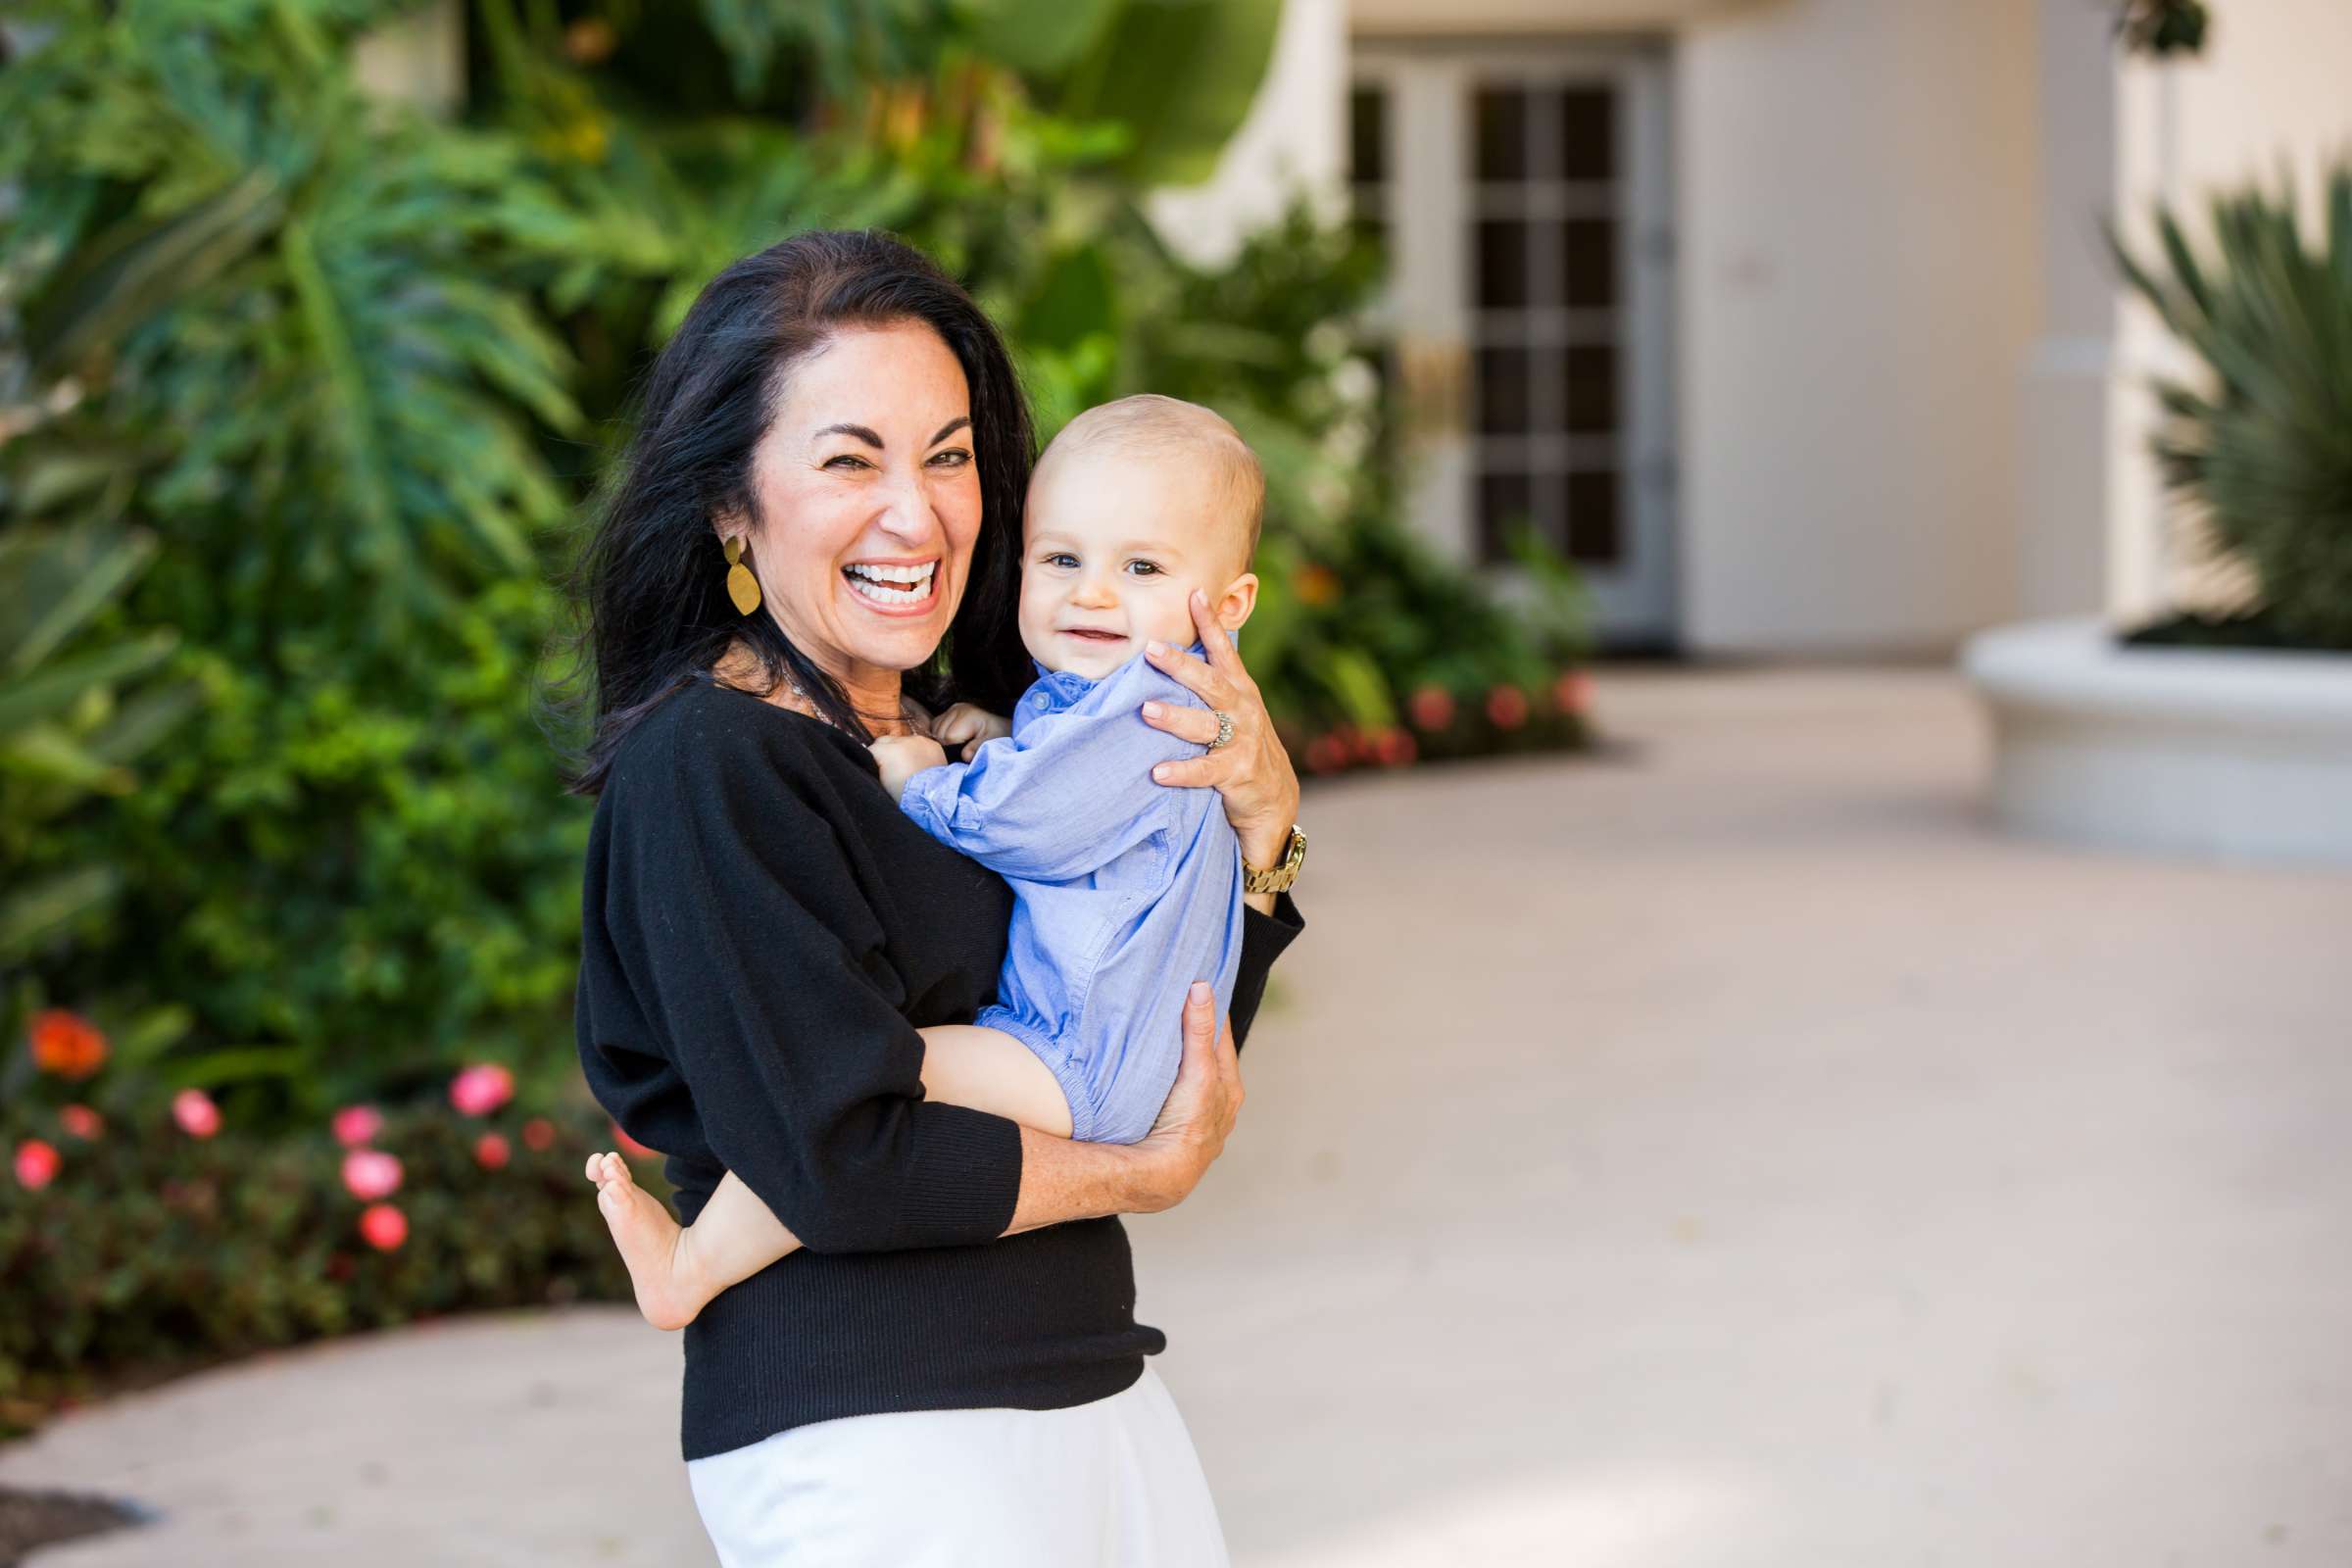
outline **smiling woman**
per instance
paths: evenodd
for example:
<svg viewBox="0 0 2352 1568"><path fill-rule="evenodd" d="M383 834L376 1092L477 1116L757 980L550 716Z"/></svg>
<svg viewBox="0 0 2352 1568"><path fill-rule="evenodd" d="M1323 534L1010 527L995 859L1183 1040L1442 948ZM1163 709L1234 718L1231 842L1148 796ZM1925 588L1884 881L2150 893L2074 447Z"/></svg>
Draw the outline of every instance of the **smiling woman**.
<svg viewBox="0 0 2352 1568"><path fill-rule="evenodd" d="M1002 714L1029 683L1016 624L1022 504L1034 452L1011 363L987 318L926 259L877 234L807 234L738 263L710 282L662 353L647 383L638 428L587 549L581 576L595 672L595 737L577 787L598 797L584 883L578 1035L583 1073L618 1127L665 1155L681 1220L702 1217L724 1182L753 1198L775 1245L686 1312L648 1298L641 1242L678 1231L656 1200L600 1161L589 1171L649 1317L685 1327L681 1445L703 1520L725 1565L801 1560L821 1538L838 1560L1213 1565L1225 1559L1214 1508L1181 1418L1145 1360L1165 1339L1136 1318L1132 1256L1115 1216L1181 1202L1216 1158L1243 1101L1235 1054L1277 956L1300 927L1287 893L1228 901L1241 911L1230 987L1169 985L1183 1065L1146 1136L1128 1145L1074 1140L926 1091L929 1043L993 1004L1014 901L1002 874L926 833L883 786L876 752L921 745L932 711L956 701ZM1231 743L1173 765L1193 771L1160 794L1212 814L1218 799L1243 855L1271 865L1296 810L1298 787L1261 702L1203 599L1191 610L1209 662L1177 650L1146 655L1170 679L1217 710ZM1125 722L1162 732L1152 756L1205 745L1203 706L1167 702ZM1156 791L1140 752L1122 790Z"/></svg>

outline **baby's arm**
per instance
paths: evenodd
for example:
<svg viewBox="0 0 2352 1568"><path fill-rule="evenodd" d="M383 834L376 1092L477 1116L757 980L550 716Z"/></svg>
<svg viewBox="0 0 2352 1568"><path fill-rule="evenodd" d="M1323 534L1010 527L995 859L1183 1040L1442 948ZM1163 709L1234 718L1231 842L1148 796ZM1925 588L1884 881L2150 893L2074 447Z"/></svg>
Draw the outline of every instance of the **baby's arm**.
<svg viewBox="0 0 2352 1568"><path fill-rule="evenodd" d="M609 1153L590 1158L588 1176L599 1187L599 1203L629 1273L641 1311L658 1329L680 1330L712 1298L801 1248L799 1240L732 1171L725 1172L692 1226L680 1228L661 1201L636 1186L624 1160ZM926 1044L921 1075L927 1098L999 1114L1054 1136L1069 1138L1073 1126L1067 1100L1052 1071L1023 1043L1001 1031L974 1025L944 1025L919 1030Z"/></svg>

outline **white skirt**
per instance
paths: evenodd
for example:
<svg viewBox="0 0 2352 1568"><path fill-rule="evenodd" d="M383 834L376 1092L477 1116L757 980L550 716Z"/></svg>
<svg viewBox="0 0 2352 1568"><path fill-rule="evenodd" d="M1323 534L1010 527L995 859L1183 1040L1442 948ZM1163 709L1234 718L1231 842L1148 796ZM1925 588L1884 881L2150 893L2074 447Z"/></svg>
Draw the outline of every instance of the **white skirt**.
<svg viewBox="0 0 2352 1568"><path fill-rule="evenodd" d="M808 1424L687 1465L694 1500L723 1568L1225 1568L1228 1558L1213 1501L1182 1417L1164 1385L1148 1364L1138 1382L1118 1394L1082 1405L1046 1411L995 1408L880 1413Z"/></svg>

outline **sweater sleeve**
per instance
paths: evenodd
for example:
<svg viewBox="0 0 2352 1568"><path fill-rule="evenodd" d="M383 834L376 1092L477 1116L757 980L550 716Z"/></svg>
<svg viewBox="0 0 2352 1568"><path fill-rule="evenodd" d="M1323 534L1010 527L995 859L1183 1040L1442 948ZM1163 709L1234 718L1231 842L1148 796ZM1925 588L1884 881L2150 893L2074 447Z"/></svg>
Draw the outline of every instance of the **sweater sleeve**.
<svg viewBox="0 0 2352 1568"><path fill-rule="evenodd" d="M1275 895L1275 910L1269 915L1252 908L1245 908L1243 945L1227 1020L1237 1054L1243 1048L1257 1010L1273 964L1303 928L1303 921L1289 892Z"/></svg>
<svg viewBox="0 0 2352 1568"><path fill-rule="evenodd" d="M812 1251L848 1252L978 1243L998 1238L1011 1222L1021 1179L1020 1129L1006 1118L921 1098L922 1038L901 1012L902 989L883 952L883 933L823 812L794 778L793 760L734 736L707 735L710 745L670 746L632 772L608 865L607 924L622 940L631 985L689 1091L708 1148Z"/></svg>

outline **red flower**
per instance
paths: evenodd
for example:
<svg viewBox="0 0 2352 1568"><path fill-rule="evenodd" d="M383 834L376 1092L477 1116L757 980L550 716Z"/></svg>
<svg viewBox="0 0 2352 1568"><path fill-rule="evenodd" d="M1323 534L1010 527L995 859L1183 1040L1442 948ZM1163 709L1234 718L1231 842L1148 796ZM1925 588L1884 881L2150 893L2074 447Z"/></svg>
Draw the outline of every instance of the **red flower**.
<svg viewBox="0 0 2352 1568"><path fill-rule="evenodd" d="M534 1117L524 1122L520 1130L522 1140L526 1147L534 1151L544 1151L552 1147L556 1138L556 1130L550 1121L542 1117Z"/></svg>
<svg viewBox="0 0 2352 1568"><path fill-rule="evenodd" d="M84 1079L95 1073L106 1061L110 1050L105 1036L94 1026L74 1012L52 1008L36 1014L29 1025L30 1050L37 1068L70 1079Z"/></svg>
<svg viewBox="0 0 2352 1568"><path fill-rule="evenodd" d="M38 1139L27 1139L19 1145L14 1157L15 1174L19 1182L27 1190L38 1190L47 1186L55 1179L62 1165L61 1157L54 1147Z"/></svg>
<svg viewBox="0 0 2352 1568"><path fill-rule="evenodd" d="M1496 686L1490 691L1486 705L1487 717L1499 729L1515 730L1523 726L1529 716L1530 705L1526 694L1514 686Z"/></svg>
<svg viewBox="0 0 2352 1568"><path fill-rule="evenodd" d="M486 1132L476 1141L474 1152L478 1163L485 1169L494 1170L503 1168L509 1163L511 1156L511 1148L506 1138L496 1132Z"/></svg>
<svg viewBox="0 0 2352 1568"><path fill-rule="evenodd" d="M662 1157L660 1152L631 1138L615 1121L610 1126L613 1137L621 1152L633 1158L653 1158Z"/></svg>
<svg viewBox="0 0 2352 1568"><path fill-rule="evenodd" d="M383 1117L372 1105L353 1104L342 1108L335 1113L331 1122L333 1135L339 1143L351 1148L364 1146L379 1133L383 1125Z"/></svg>
<svg viewBox="0 0 2352 1568"><path fill-rule="evenodd" d="M176 1095L172 1103L172 1114L182 1130L191 1136L202 1139L214 1136L220 1129L221 1117L215 1102L200 1089L188 1088Z"/></svg>
<svg viewBox="0 0 2352 1568"><path fill-rule="evenodd" d="M59 1115L61 1124L70 1135L86 1142L98 1139L104 1132L103 1118L88 1105L77 1103L69 1103L61 1108Z"/></svg>
<svg viewBox="0 0 2352 1568"><path fill-rule="evenodd" d="M360 1219L360 1229L365 1241L380 1250L391 1250L400 1247L408 1236L408 1223L402 1211L390 1204L377 1202L364 1210Z"/></svg>
<svg viewBox="0 0 2352 1568"><path fill-rule="evenodd" d="M514 1079L511 1070L503 1065L492 1063L470 1066L462 1071L453 1082L450 1093L453 1105L463 1114L473 1116L487 1116L514 1098Z"/></svg>
<svg viewBox="0 0 2352 1568"><path fill-rule="evenodd" d="M347 1279L353 1271L354 1261L349 1253L338 1250L329 1255L324 1271L327 1278L334 1281L341 1281Z"/></svg>
<svg viewBox="0 0 2352 1568"><path fill-rule="evenodd" d="M364 1203L387 1198L400 1188L404 1175L402 1162L392 1154L370 1150L354 1150L345 1158L342 1168L342 1179L348 1191Z"/></svg>
<svg viewBox="0 0 2352 1568"><path fill-rule="evenodd" d="M1311 773L1326 774L1338 771L1346 766L1348 759L1346 743L1335 735L1327 734L1314 738L1306 748L1306 762Z"/></svg>
<svg viewBox="0 0 2352 1568"><path fill-rule="evenodd" d="M1556 679L1553 688L1553 701L1563 714L1582 714L1589 707L1592 695L1592 681L1589 672L1581 669L1564 670Z"/></svg>
<svg viewBox="0 0 2352 1568"><path fill-rule="evenodd" d="M1378 760L1382 766L1395 767L1410 763L1417 755L1417 747L1411 735L1400 727L1389 727L1380 732L1376 740Z"/></svg>
<svg viewBox="0 0 2352 1568"><path fill-rule="evenodd" d="M1439 686L1429 685L1415 690L1409 701L1409 712L1414 725L1426 732L1445 729L1452 723L1455 713L1455 703L1450 693Z"/></svg>

